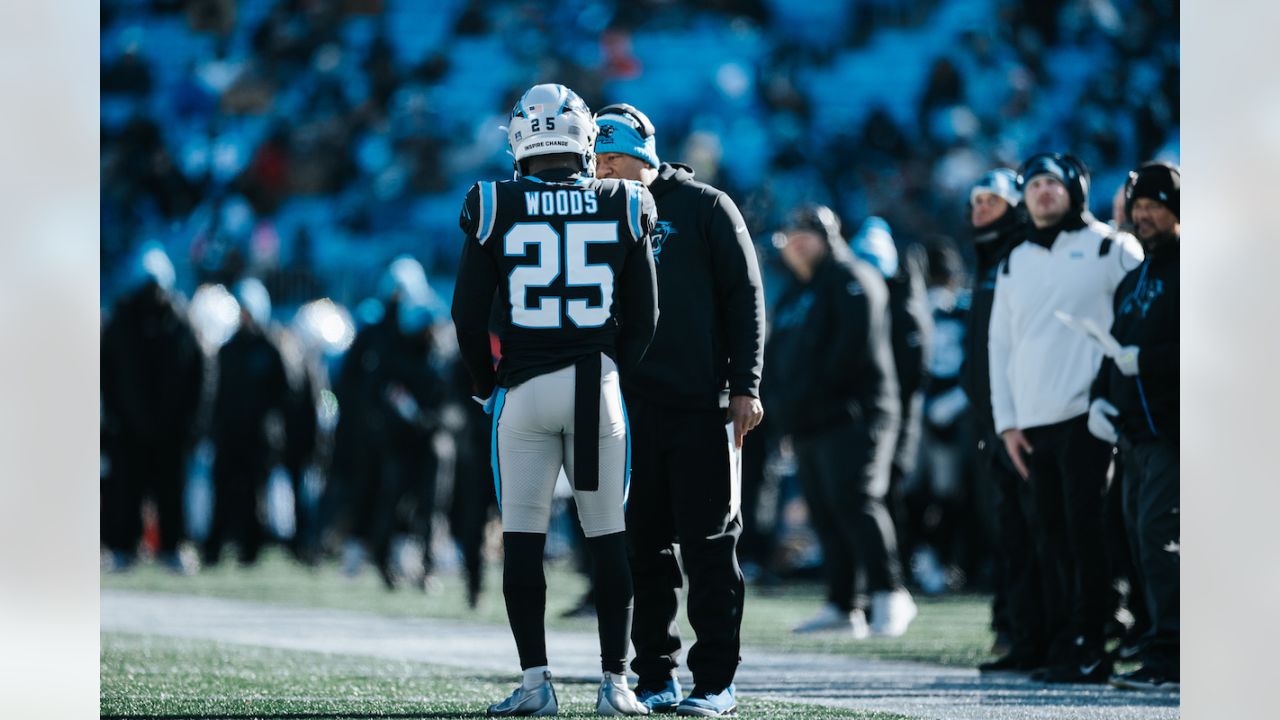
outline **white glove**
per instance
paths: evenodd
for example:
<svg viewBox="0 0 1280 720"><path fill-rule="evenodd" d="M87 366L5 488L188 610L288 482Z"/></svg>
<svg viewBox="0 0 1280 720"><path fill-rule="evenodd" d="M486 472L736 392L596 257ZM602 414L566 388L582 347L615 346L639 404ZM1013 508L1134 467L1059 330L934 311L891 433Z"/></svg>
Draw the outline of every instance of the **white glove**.
<svg viewBox="0 0 1280 720"><path fill-rule="evenodd" d="M1091 434L1097 438L1113 446L1118 441L1118 436L1113 424L1108 416L1116 416L1120 413L1116 407L1103 398L1097 398L1090 404L1087 425Z"/></svg>
<svg viewBox="0 0 1280 720"><path fill-rule="evenodd" d="M1139 347L1130 345L1122 347L1120 353L1114 357L1114 361L1120 372L1126 376L1136 376L1139 371Z"/></svg>
<svg viewBox="0 0 1280 720"><path fill-rule="evenodd" d="M488 397L489 398L481 398L478 396L471 396L472 400L481 405L486 415L492 415L495 407L498 390L496 386Z"/></svg>

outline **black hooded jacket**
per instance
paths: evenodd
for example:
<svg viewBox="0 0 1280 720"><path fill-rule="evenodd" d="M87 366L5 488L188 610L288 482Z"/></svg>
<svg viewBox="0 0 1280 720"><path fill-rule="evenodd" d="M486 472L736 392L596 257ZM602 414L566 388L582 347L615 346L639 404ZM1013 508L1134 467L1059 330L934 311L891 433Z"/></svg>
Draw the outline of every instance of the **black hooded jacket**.
<svg viewBox="0 0 1280 720"><path fill-rule="evenodd" d="M178 448L184 447L194 440L194 431L202 394L205 358L184 310L171 295L151 284L122 299L116 306L104 329L101 340L100 369L104 432L108 441Z"/></svg>
<svg viewBox="0 0 1280 720"><path fill-rule="evenodd" d="M1179 381L1180 255L1179 239L1173 238L1148 248L1144 264L1127 274L1118 286L1115 297L1115 315L1110 334L1123 346L1137 346L1139 371L1135 378L1122 374L1110 358L1105 357L1090 391L1090 400L1101 397L1114 404L1121 414L1112 421L1120 435L1132 443L1166 440L1176 445L1180 444Z"/></svg>
<svg viewBox="0 0 1280 720"><path fill-rule="evenodd" d="M994 434L994 425L991 397L988 342L991 316L999 268L1012 249L1027 237L1029 229L1022 212L1011 206L998 220L983 228L974 230L976 269L966 339L965 367L962 371L962 386L971 404L973 415L983 435Z"/></svg>
<svg viewBox="0 0 1280 720"><path fill-rule="evenodd" d="M796 282L782 294L775 309L766 365L765 403L784 434L807 436L854 421L864 421L873 426L899 418L901 411L898 385L890 337L887 287L878 270L854 258L842 241L828 244L830 251L807 283Z"/></svg>
<svg viewBox="0 0 1280 720"><path fill-rule="evenodd" d="M622 380L628 393L638 393L657 405L688 409L713 409L727 405L728 394L759 397L763 360L765 318L763 286L756 252L739 210L727 194L694 179L693 171L684 165L661 164L658 177L648 188L656 203L658 220L652 243L657 272L660 317L654 337L638 367Z"/></svg>
<svg viewBox="0 0 1280 720"><path fill-rule="evenodd" d="M243 324L218 352L218 378L213 409L211 435L215 445L222 449L230 448L247 453L275 451L284 449L272 446L273 439L267 432L267 417L277 412L283 421L289 387L280 351L265 331L257 325Z"/></svg>

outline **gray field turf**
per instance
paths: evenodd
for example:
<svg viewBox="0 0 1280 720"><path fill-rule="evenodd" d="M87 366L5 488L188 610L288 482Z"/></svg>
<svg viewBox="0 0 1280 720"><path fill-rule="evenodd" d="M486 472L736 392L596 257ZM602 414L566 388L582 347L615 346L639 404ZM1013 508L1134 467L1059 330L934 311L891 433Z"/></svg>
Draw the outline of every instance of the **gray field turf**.
<svg viewBox="0 0 1280 720"><path fill-rule="evenodd" d="M506 627L506 616L500 591L502 573L496 564L491 566L485 593L478 611L467 609L462 580L457 574L442 575L439 589L428 596L408 589L387 593L375 573L368 569L356 578L343 578L332 565L308 571L289 561L283 553L267 552L257 567L242 569L229 562L190 578L177 577L153 565L144 565L127 574L102 576L103 589L163 592L259 601L303 607L354 610L387 616L455 619ZM840 636L793 636L788 629L812 614L822 601L821 589L817 585L789 585L782 594L764 594L749 588L742 631L745 642L761 646L888 659L918 660L970 667L984 659L993 638L989 628L989 598L971 595L934 599L917 597L922 613L906 637L852 643ZM548 568L548 628L559 630L593 631L594 620L564 620L559 613L575 605L586 588L583 578L554 562ZM690 633L686 619L680 617L683 632Z"/></svg>
<svg viewBox="0 0 1280 720"><path fill-rule="evenodd" d="M340 654L303 652L146 635L108 633L103 635L101 716L105 718L249 718L440 718L481 717L488 702L509 693L514 684L508 675L484 675L428 664ZM743 715L799 720L811 718L865 720L904 720L900 715L823 708L761 699L745 699L741 706ZM557 678L556 684L562 717L593 717L596 683Z"/></svg>
<svg viewBox="0 0 1280 720"><path fill-rule="evenodd" d="M146 566L128 575L103 577L102 601L103 659L103 714L134 717L461 717L508 693L519 669L499 598L491 596L478 614L468 613L454 578L430 598L413 592L386 593L370 575L350 581L330 569L302 571L276 556L253 570L221 569L193 578L178 578ZM1004 718L1179 718L1177 694L1129 693L1093 686L1044 686L1019 678L984 678L963 664L981 656L989 638L984 601L974 597L922 604L922 619L900 640L855 643L838 637L794 640L785 629L816 606L812 588L779 598L751 597L744 626L744 663L738 678L744 713L759 717ZM553 668L585 710L598 672L598 648L591 621L553 621L548 639ZM568 574L553 571L551 613L572 603L581 587ZM314 668L305 674L255 670L259 667ZM832 707L796 710L792 703Z"/></svg>

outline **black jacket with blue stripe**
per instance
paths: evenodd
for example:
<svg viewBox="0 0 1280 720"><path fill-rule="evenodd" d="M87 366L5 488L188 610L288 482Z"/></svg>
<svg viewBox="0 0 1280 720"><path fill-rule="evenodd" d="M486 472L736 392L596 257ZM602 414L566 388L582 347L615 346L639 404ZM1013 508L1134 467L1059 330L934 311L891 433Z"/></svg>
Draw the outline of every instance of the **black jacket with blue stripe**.
<svg viewBox="0 0 1280 720"><path fill-rule="evenodd" d="M1138 374L1132 377L1122 374L1110 358L1105 358L1091 388L1090 399L1104 397L1120 411L1114 422L1117 431L1131 443L1161 440L1180 445L1180 369L1179 360L1180 338L1180 303L1179 240L1172 239L1150 248L1144 264L1126 275L1116 290L1114 305L1115 313L1110 333L1123 346L1139 347Z"/></svg>
<svg viewBox="0 0 1280 720"><path fill-rule="evenodd" d="M648 187L656 201L660 220L652 243L663 315L647 352L635 372L623 378L625 392L642 396L648 401L668 408L713 410L726 406L729 394L759 397L764 352L765 312L763 288L758 258L741 213L726 193L695 179L691 168L663 162L657 179Z"/></svg>

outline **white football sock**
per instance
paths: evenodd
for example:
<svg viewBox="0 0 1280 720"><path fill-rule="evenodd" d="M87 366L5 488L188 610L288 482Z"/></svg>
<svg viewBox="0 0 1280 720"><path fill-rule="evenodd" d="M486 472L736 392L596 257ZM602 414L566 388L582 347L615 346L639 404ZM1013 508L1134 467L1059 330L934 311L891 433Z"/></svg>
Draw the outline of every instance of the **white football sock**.
<svg viewBox="0 0 1280 720"><path fill-rule="evenodd" d="M525 689L531 690L543 684L545 674L549 672L549 666L538 666L527 669L523 671L523 680L522 684Z"/></svg>

